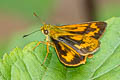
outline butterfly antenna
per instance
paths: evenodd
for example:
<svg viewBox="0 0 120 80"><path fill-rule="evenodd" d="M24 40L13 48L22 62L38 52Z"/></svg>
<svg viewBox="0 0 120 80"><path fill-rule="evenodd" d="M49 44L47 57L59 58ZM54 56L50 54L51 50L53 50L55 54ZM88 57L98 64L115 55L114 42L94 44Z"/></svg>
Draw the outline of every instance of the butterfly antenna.
<svg viewBox="0 0 120 80"><path fill-rule="evenodd" d="M39 19L41 23L45 25L45 23L34 11L33 15Z"/></svg>
<svg viewBox="0 0 120 80"><path fill-rule="evenodd" d="M30 33L23 36L23 38L24 38L30 35L39 31L41 30L37 30L35 31Z"/></svg>

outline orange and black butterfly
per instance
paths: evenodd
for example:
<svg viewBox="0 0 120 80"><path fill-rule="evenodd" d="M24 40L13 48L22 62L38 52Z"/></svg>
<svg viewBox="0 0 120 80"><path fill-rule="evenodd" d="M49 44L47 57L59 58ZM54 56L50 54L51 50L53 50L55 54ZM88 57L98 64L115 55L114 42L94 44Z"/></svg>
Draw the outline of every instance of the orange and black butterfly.
<svg viewBox="0 0 120 80"><path fill-rule="evenodd" d="M43 63L44 63L46 59L49 52L49 46L52 45L55 49L58 57L61 63L62 63L67 66L77 66L81 64L85 64L86 60L86 58L92 56L92 54L98 50L100 46L99 38L100 40L100 38L103 34L105 30L107 24L105 22L101 22L97 21L99 22L88 22L80 24L65 25L59 26L47 24L44 23L44 24L40 29L45 36L46 36L46 40L45 42L41 41L37 44L34 48L38 46L40 43L44 43L47 44L47 54L45 58Z"/></svg>

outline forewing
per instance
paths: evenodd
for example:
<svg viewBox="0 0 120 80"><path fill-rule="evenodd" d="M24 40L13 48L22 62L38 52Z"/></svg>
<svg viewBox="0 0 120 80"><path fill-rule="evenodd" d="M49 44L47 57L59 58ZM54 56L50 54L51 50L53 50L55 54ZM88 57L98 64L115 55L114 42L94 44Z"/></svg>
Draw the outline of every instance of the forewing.
<svg viewBox="0 0 120 80"><path fill-rule="evenodd" d="M81 55L68 45L63 43L64 42L60 42L52 38L51 38L54 44L55 44L55 48L60 61L65 65L68 66L77 66L81 64L84 64L86 61L86 57L88 56L83 56Z"/></svg>
<svg viewBox="0 0 120 80"><path fill-rule="evenodd" d="M81 34L87 36L92 37L96 39L99 39L104 32L107 24L104 22L88 22L80 24L67 25L59 26L55 26L58 28L69 33L76 34Z"/></svg>

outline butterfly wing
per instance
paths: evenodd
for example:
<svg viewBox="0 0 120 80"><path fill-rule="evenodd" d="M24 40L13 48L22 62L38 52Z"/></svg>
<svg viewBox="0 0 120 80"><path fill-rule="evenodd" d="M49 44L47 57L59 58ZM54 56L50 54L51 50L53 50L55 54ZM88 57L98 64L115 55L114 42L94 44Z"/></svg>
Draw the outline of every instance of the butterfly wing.
<svg viewBox="0 0 120 80"><path fill-rule="evenodd" d="M57 36L57 37L56 41L57 40L60 42L64 42L62 43L66 44L75 50L81 55L85 56L86 55L91 54L98 50L100 45L100 43L98 39L99 39L104 32L106 27L106 23L104 22L87 22L89 23L77 24L69 25L57 26L59 32L58 33L56 29L56 33L51 36L54 40L55 38L54 39L53 35Z"/></svg>
<svg viewBox="0 0 120 80"><path fill-rule="evenodd" d="M51 38L54 44L55 44L55 48L60 61L65 65L68 66L77 66L81 64L85 64L87 56L83 56L81 55L69 46L62 42L60 42L52 38Z"/></svg>
<svg viewBox="0 0 120 80"><path fill-rule="evenodd" d="M70 25L56 26L57 29L60 29L58 30L53 30L54 34L50 34L52 35L50 36L55 46L56 51L59 58L62 63L68 66L75 66L85 63L86 59L86 58L88 55L93 53L99 49L100 43L98 39L100 39L100 38L104 32L106 27L106 23L104 22L87 22L89 23L78 24Z"/></svg>
<svg viewBox="0 0 120 80"><path fill-rule="evenodd" d="M69 33L76 34L81 35L79 34L84 35L95 38L95 39L99 39L104 32L107 24L106 22L99 22L95 21L97 22L88 22L80 24L66 25L61 26L57 26L57 28L58 28Z"/></svg>
<svg viewBox="0 0 120 80"><path fill-rule="evenodd" d="M99 41L94 38L90 37L87 37L83 38L79 41L75 40L70 38L70 36L61 36L63 37L59 37L58 40L59 41L67 45L73 49L78 53L81 55L85 56L86 55L91 54L98 50L100 45ZM55 45L56 45L56 44L55 43Z"/></svg>

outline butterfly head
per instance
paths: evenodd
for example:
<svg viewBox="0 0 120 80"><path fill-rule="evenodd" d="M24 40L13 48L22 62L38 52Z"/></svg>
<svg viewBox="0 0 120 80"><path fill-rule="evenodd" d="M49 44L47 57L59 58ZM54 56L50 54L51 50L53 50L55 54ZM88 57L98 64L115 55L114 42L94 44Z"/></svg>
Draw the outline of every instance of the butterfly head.
<svg viewBox="0 0 120 80"><path fill-rule="evenodd" d="M43 34L48 35L49 33L50 25L44 24L44 25L40 27L42 28L40 28Z"/></svg>

